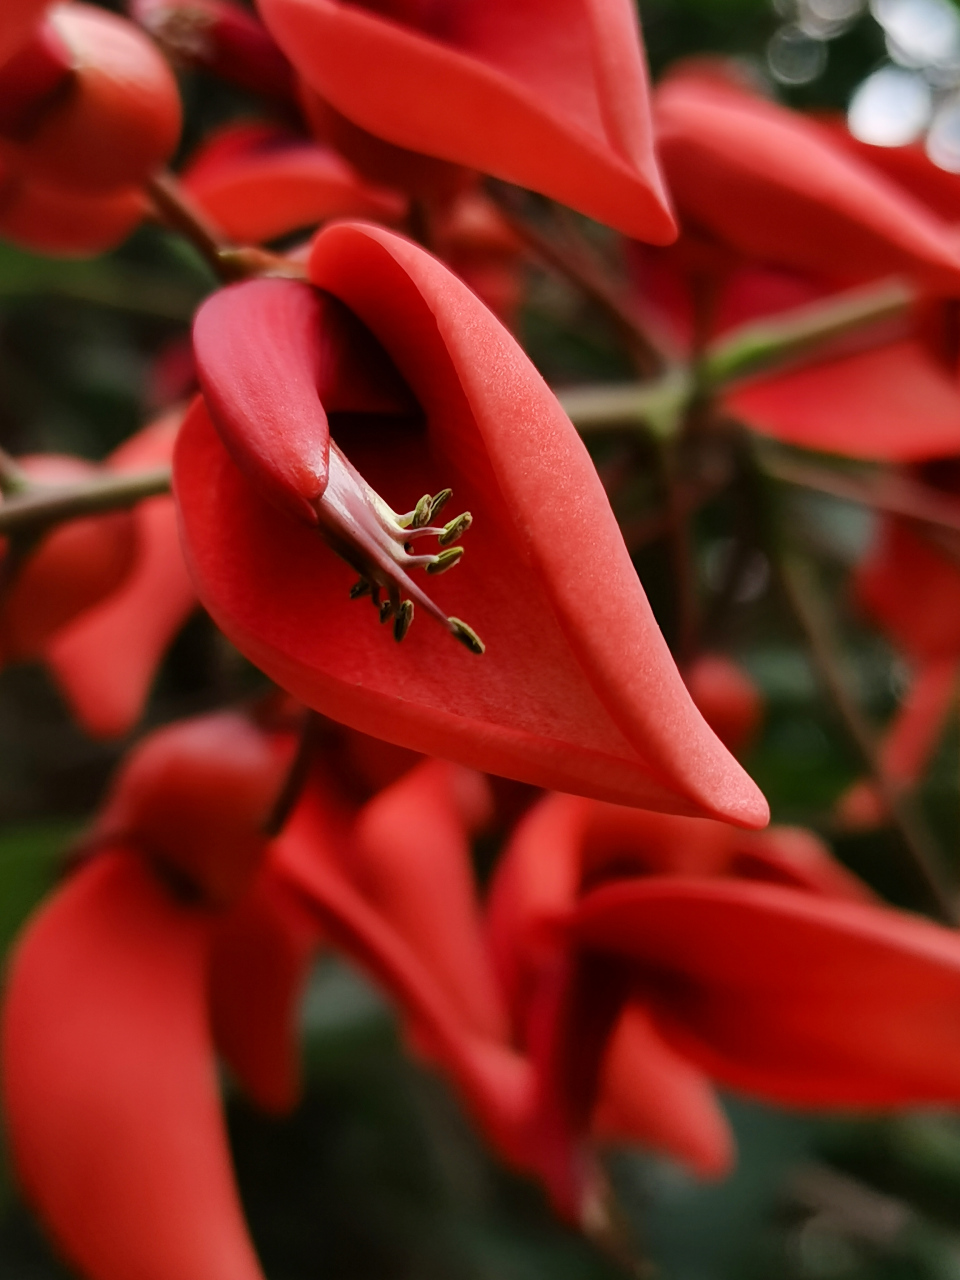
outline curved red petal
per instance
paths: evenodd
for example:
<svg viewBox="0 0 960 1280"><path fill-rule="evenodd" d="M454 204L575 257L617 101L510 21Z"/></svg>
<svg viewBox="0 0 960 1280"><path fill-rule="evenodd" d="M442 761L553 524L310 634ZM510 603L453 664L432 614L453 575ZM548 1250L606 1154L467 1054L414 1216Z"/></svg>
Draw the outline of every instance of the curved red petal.
<svg viewBox="0 0 960 1280"><path fill-rule="evenodd" d="M432 1058L442 1064L460 1087L472 1111L509 1158L527 1165L529 1126L533 1096L529 1065L505 1043L476 1034L436 977L405 938L370 905L337 867L338 852L330 849L326 824L307 796L273 847L273 869L315 918L327 937L354 958L397 999Z"/></svg>
<svg viewBox="0 0 960 1280"><path fill-rule="evenodd" d="M887 909L749 882L651 879L602 887L582 901L572 928L579 943L623 958L662 1031L674 1046L723 1083L785 1104L880 1108L930 1102L955 1103L960 1097L960 937L951 931Z"/></svg>
<svg viewBox="0 0 960 1280"><path fill-rule="evenodd" d="M3 1090L14 1162L27 1191L69 1259L98 1280L263 1280L242 1216L231 1170L206 1010L208 918L173 904L143 864L126 853L102 856L79 872L34 919L16 949L9 972L3 1018Z"/></svg>
<svg viewBox="0 0 960 1280"><path fill-rule="evenodd" d="M417 27L335 0L260 0L259 8L272 33L309 84L354 123L394 144L474 168L540 191L640 239L668 243L676 234L654 156L642 52L633 6L623 0L490 0L482 6L436 5L436 24Z"/></svg>

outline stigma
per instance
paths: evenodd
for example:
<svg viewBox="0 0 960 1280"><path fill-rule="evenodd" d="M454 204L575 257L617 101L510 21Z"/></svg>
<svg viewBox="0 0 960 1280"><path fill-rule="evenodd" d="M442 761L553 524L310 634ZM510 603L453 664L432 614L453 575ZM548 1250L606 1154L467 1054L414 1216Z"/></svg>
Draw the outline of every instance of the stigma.
<svg viewBox="0 0 960 1280"><path fill-rule="evenodd" d="M452 495L450 488L421 498L412 511L399 515L375 492L331 439L327 486L315 503L320 532L330 547L360 575L350 594L355 600L369 595L383 624L392 620L394 638L401 642L408 632L413 619L415 606L429 614L472 653L483 654L485 647L476 632L462 620L446 615L410 575L410 570L423 570L431 576L453 569L465 553L463 547L454 545L470 526L473 518L467 511L440 525L436 520ZM421 552L416 544L434 538L439 550Z"/></svg>

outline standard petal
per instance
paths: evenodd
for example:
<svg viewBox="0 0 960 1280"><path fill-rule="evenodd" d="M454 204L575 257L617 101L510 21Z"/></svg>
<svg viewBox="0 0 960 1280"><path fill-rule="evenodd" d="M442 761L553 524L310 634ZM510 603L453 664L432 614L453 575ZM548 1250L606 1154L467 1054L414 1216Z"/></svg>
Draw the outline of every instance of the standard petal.
<svg viewBox="0 0 960 1280"><path fill-rule="evenodd" d="M16 949L9 972L3 1018L3 1091L13 1157L23 1184L67 1256L94 1280L262 1280L241 1212L230 1163L206 1008L208 919L199 912L175 905L144 865L126 852L99 857L76 875L33 920Z"/></svg>
<svg viewBox="0 0 960 1280"><path fill-rule="evenodd" d="M672 1044L720 1082L788 1105L883 1108L925 1103L957 1103L960 1093L960 939L951 931L891 910L751 882L650 879L602 887L581 902L572 932L583 945L631 962L639 996L648 1003L658 1027Z"/></svg>
<svg viewBox="0 0 960 1280"><path fill-rule="evenodd" d="M697 714L657 627L590 459L556 400L506 330L447 269L409 241L372 227L341 224L319 234L310 267L314 283L342 299L379 338L425 411L425 429L364 434L363 423L339 444L372 486L397 510L406 510L423 494L449 486L475 517L464 562L439 582L434 594L446 612L470 620L488 646L482 659L467 655L427 618L399 645L390 644L348 598L351 575L304 524L279 520L234 465L200 407L192 412L177 449L176 487L188 557L203 601L221 626L248 656L302 701L354 727L425 752L542 785L630 803L714 814L752 827L766 822L766 802Z"/></svg>
<svg viewBox="0 0 960 1280"><path fill-rule="evenodd" d="M540 191L640 239L666 244L676 234L653 151L644 63L634 9L626 0L494 0L481 5L434 5L438 22L417 27L338 0L260 0L259 9L271 32L309 84L347 118L377 136L411 150L453 161Z"/></svg>

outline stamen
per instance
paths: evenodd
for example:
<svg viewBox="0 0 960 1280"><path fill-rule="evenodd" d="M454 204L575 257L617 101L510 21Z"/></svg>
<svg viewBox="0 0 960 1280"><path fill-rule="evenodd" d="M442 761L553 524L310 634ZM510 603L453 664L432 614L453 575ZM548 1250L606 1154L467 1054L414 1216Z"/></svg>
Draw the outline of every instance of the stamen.
<svg viewBox="0 0 960 1280"><path fill-rule="evenodd" d="M464 556L464 548L447 546L462 536L472 523L472 515L466 511L441 527L433 522L453 493L448 487L433 495L425 494L410 512L398 516L368 484L334 443L330 444L328 484L316 507L321 533L332 549L356 569L360 578L349 591L353 600L369 594L382 624L393 618L393 633L398 642L405 637L413 620L415 603L430 614L473 653L484 653L484 646L472 628L457 618L449 618L409 575L409 570L420 568L434 576L452 568ZM442 549L435 554L413 554L412 542L435 536Z"/></svg>

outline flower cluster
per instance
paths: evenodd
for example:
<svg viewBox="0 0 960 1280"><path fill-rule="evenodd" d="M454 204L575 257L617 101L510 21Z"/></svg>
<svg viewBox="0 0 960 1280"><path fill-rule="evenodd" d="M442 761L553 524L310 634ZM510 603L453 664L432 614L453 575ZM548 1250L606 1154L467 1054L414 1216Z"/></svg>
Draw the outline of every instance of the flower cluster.
<svg viewBox="0 0 960 1280"><path fill-rule="evenodd" d="M697 59L674 67L651 93L632 1L259 0L256 14L227 0L132 0L128 18L89 4L9 1L0 15L0 237L22 251L89 257L162 227L216 276L186 332L152 352L153 419L99 463L62 453L0 454L0 659L44 662L78 726L102 740L134 736L59 885L24 927L6 968L0 1048L3 1111L17 1177L65 1258L91 1280L258 1280L262 1273L235 1186L216 1074L221 1059L258 1107L287 1112L299 1099L297 1006L316 954L332 949L357 965L394 1005L411 1055L445 1078L500 1158L541 1185L559 1217L601 1236L613 1219L601 1158L608 1141L637 1143L709 1178L726 1174L736 1156L717 1086L788 1107L842 1110L960 1104L960 933L913 800L952 706L960 659L960 387L957 383L960 183L918 152L878 149L769 100L730 63ZM743 763L759 737L765 700L722 641L773 575L859 753L820 826L893 828L936 922L886 904L809 828L777 823ZM854 501L873 511L872 539L847 576L854 609L904 656L907 694L876 735L844 680L832 626L783 504L782 484ZM530 280L545 275L604 319L636 379L552 389L521 344ZM244 679L204 691L204 713L156 726L150 691L171 643L199 603ZM189 121L190 153L168 172L182 129L176 72L219 79L260 113L211 128ZM646 596L635 566L653 546L670 589ZM485 888L472 855L478 835L497 855ZM734 533L700 550L732 499ZM708 558L714 596L709 606L697 572Z"/></svg>

